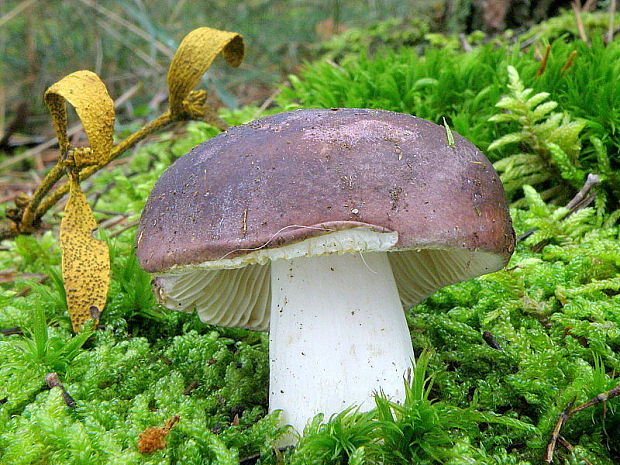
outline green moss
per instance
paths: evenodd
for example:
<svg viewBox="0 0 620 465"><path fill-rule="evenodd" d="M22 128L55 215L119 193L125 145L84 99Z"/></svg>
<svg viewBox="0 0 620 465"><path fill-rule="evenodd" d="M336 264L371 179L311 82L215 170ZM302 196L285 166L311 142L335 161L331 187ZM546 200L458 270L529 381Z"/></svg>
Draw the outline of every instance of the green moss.
<svg viewBox="0 0 620 465"><path fill-rule="evenodd" d="M559 38L566 40L579 40L581 39L573 11L570 9L562 11L558 16L549 19L539 24L533 26L522 36L526 40L534 38L545 41L552 41ZM591 40L595 40L600 39L606 35L609 25L609 13L603 9L595 12L582 12L581 17L586 35ZM620 14L616 14L614 23L618 24L620 20Z"/></svg>
<svg viewBox="0 0 620 465"><path fill-rule="evenodd" d="M350 28L326 41L319 43L314 52L315 58L323 60L331 60L335 62L340 62L347 57L353 58L366 53L374 54L376 52L382 52L387 49L395 49L416 46L423 42L425 36L430 30L428 22L417 18L392 18L359 28Z"/></svg>

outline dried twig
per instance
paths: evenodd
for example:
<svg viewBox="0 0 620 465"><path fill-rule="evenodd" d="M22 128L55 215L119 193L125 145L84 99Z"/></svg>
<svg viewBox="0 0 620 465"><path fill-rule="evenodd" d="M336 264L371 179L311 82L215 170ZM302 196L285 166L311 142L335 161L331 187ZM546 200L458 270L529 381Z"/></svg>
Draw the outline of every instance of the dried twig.
<svg viewBox="0 0 620 465"><path fill-rule="evenodd" d="M129 50L148 65L159 72L163 72L164 67L161 65L152 57L138 48L132 47L128 47ZM109 22L102 19L97 20L97 24L108 33L111 37L115 38L118 42L125 43L123 36L120 32L116 31Z"/></svg>
<svg viewBox="0 0 620 465"><path fill-rule="evenodd" d="M531 45L537 42L539 38L539 35L533 35L533 36L521 42L519 46L521 50L525 49Z"/></svg>
<svg viewBox="0 0 620 465"><path fill-rule="evenodd" d="M91 208L94 213L98 213L112 217L113 216L120 216L118 215L126 216L130 216L135 214L137 213L127 212L120 212L102 209ZM95 200L95 202L97 198L100 198L101 194L97 191Z"/></svg>
<svg viewBox="0 0 620 465"><path fill-rule="evenodd" d="M19 155L11 157L0 164L0 170L4 169L28 159L41 152L56 145L58 139L54 138L48 140L26 151ZM72 135L80 131L82 128L81 124L75 124L68 129L67 134L71 136Z"/></svg>
<svg viewBox="0 0 620 465"><path fill-rule="evenodd" d="M240 459L240 465L252 465L257 464L262 454L254 454ZM294 449L294 446L288 446L274 449L274 453L276 456L277 463L281 463L282 455L286 451Z"/></svg>
<svg viewBox="0 0 620 465"><path fill-rule="evenodd" d="M66 390L64 386L61 382L57 374L53 372L47 374L45 379L47 384L50 389L57 387L61 390L61 394L67 406L73 409L76 405L75 401Z"/></svg>
<svg viewBox="0 0 620 465"><path fill-rule="evenodd" d="M120 25L145 40L156 48L165 56L172 58L175 52L150 34L134 24L126 20L114 12L91 0L78 0L82 3L87 6L92 8L101 14Z"/></svg>
<svg viewBox="0 0 620 465"><path fill-rule="evenodd" d="M8 125L0 139L0 150L7 151L11 149L9 141L12 135L22 129L25 125L27 119L28 113L28 104L21 102L17 107L15 114L12 121Z"/></svg>
<svg viewBox="0 0 620 465"><path fill-rule="evenodd" d="M241 459L240 460L240 465L253 465L257 463L261 456L261 454L253 454L253 455L245 457Z"/></svg>
<svg viewBox="0 0 620 465"><path fill-rule="evenodd" d="M108 235L109 238L113 238L118 236L129 229L138 226L139 221L136 221L125 225L124 227L113 232Z"/></svg>
<svg viewBox="0 0 620 465"><path fill-rule="evenodd" d="M609 44L613 42L615 29L614 28L615 15L616 7L616 0L611 0L609 6L609 21L607 34L606 39L606 43Z"/></svg>
<svg viewBox="0 0 620 465"><path fill-rule="evenodd" d="M102 229L108 229L112 227L122 223L126 220L128 215L124 214L120 214L107 219L103 221L99 224L99 228Z"/></svg>
<svg viewBox="0 0 620 465"><path fill-rule="evenodd" d="M580 37L585 43L589 45L589 40L585 31L582 15L580 14L585 10L581 5L581 0L572 0L571 5L575 15L576 23Z"/></svg>
<svg viewBox="0 0 620 465"><path fill-rule="evenodd" d="M33 5L38 1L36 0L25 0L27 1L19 2L17 6L0 18L0 27L12 19L23 11L27 9Z"/></svg>
<svg viewBox="0 0 620 465"><path fill-rule="evenodd" d="M564 220L574 213L590 205L596 199L596 192L590 194L593 188L599 184L601 180L599 175L593 173L589 173L583 186L580 190L568 203L566 207L569 211L566 216L561 219ZM534 228L530 230L519 236L518 235L517 241L521 241L526 239L536 232L539 228ZM537 244L533 247L535 248L540 245Z"/></svg>
<svg viewBox="0 0 620 465"><path fill-rule="evenodd" d="M474 49L473 48L470 43L469 43L465 34L463 33L459 33L458 37L461 44L462 49L466 52L470 52Z"/></svg>
<svg viewBox="0 0 620 465"><path fill-rule="evenodd" d="M17 278L30 279L41 278L45 276L44 274L36 273L20 273L14 270L8 270L4 271L0 271L0 283L14 282Z"/></svg>
<svg viewBox="0 0 620 465"><path fill-rule="evenodd" d="M14 295L16 296L14 297L23 297L30 293L33 287L27 286ZM49 278L48 276L44 275L43 275L37 279L37 283L40 284L48 280Z"/></svg>
<svg viewBox="0 0 620 465"><path fill-rule="evenodd" d="M253 116L253 119L256 119L270 106L281 91L281 89L278 89L272 93L261 105Z"/></svg>
<svg viewBox="0 0 620 465"><path fill-rule="evenodd" d="M547 45L544 56L542 58L540 66L536 73L537 77L542 75L544 72L546 68L548 62L548 58L550 53L551 47L551 45Z"/></svg>
<svg viewBox="0 0 620 465"><path fill-rule="evenodd" d="M588 195L593 188L600 183L600 176L593 173L589 173L583 187L580 190L566 206L570 211L570 212L567 216L579 210L584 208L592 203L596 197L596 193L592 193L591 195Z"/></svg>
<svg viewBox="0 0 620 465"><path fill-rule="evenodd" d="M557 423L552 433L552 436L546 450L545 461L546 463L550 463L553 461L553 457L560 434L562 428L570 416L570 411L574 403L573 399L562 412Z"/></svg>
<svg viewBox="0 0 620 465"><path fill-rule="evenodd" d="M568 450L572 453L575 449L563 436L559 436L558 438L558 442L559 442ZM586 459L582 457L583 462L587 465L593 465L591 462Z"/></svg>
<svg viewBox="0 0 620 465"><path fill-rule="evenodd" d="M582 11L587 12L591 12L595 10L598 0L586 0L586 1L582 9Z"/></svg>
<svg viewBox="0 0 620 465"><path fill-rule="evenodd" d="M502 350L501 346L498 344L493 334L489 331L484 331L482 335L483 339L488 345L494 349L498 350Z"/></svg>
<svg viewBox="0 0 620 465"><path fill-rule="evenodd" d="M563 75L567 70L571 68L577 55L577 51L573 50L570 54L560 71L560 74Z"/></svg>
<svg viewBox="0 0 620 465"><path fill-rule="evenodd" d="M599 394L587 402L576 407L572 409L568 414L571 415L592 406L602 403L605 405L605 402L611 399L620 395L620 384L610 390L606 392Z"/></svg>
<svg viewBox="0 0 620 465"><path fill-rule="evenodd" d="M194 380L187 386L183 393L184 395L189 396L190 396L195 389L198 388L199 384L198 382Z"/></svg>
<svg viewBox="0 0 620 465"><path fill-rule="evenodd" d="M6 336L15 335L23 335L23 330L19 327L10 327L12 328L0 329L0 335Z"/></svg>
<svg viewBox="0 0 620 465"><path fill-rule="evenodd" d="M563 427L570 418L572 416L576 413L588 408L602 403L605 410L607 401L616 397L620 396L620 384L608 391L599 394L590 400L573 408L574 400L570 402L560 415L553 431L551 439L548 445L545 457L545 461L550 464L553 460L553 456L558 442L562 443L566 447L570 450L570 445L565 439L561 437L560 433Z"/></svg>

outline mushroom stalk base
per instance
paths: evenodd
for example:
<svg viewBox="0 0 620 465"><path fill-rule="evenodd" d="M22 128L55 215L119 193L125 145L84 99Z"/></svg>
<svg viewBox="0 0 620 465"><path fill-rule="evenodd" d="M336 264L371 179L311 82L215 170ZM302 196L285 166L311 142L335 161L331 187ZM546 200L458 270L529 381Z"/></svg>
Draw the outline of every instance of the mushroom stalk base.
<svg viewBox="0 0 620 465"><path fill-rule="evenodd" d="M414 358L410 335L387 254L382 251L364 254L336 254L271 262L272 304L270 330L270 411L282 409L282 424L291 424L300 434L308 421L318 413L324 413L326 419L350 406L359 406L363 411L374 408L373 394L381 390L394 401L404 400L404 379L410 371ZM287 437L284 442L293 443L292 437Z"/></svg>

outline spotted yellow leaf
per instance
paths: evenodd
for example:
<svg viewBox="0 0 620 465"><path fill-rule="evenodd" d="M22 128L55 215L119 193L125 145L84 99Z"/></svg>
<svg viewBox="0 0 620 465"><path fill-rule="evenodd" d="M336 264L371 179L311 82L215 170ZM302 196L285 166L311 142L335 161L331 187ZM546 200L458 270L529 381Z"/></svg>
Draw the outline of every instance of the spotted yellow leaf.
<svg viewBox="0 0 620 465"><path fill-rule="evenodd" d="M80 331L85 323L91 319L98 321L99 316L105 305L108 290L110 275L110 264L108 247L106 243L93 237L92 233L97 227L96 221L84 194L81 190L76 175L72 174L70 178L70 193L60 228L60 239L62 250L62 272L67 301L73 328L76 332Z"/></svg>
<svg viewBox="0 0 620 465"><path fill-rule="evenodd" d="M69 149L69 140L66 132L67 128L67 117L65 100L74 107L87 135L91 151L80 151L82 156L90 155L93 159L75 159L76 164L82 164L102 163L109 157L113 144L114 104L104 84L96 74L90 71L83 70L72 73L54 84L45 93L44 98L53 119L59 143L61 154L66 155Z"/></svg>
<svg viewBox="0 0 620 465"><path fill-rule="evenodd" d="M184 111L184 100L193 88L197 85L201 78L218 54L222 53L228 64L234 67L239 66L244 57L244 44L242 36L237 33L222 31L206 27L201 27L190 32L182 41L171 63L167 77L171 114L176 115Z"/></svg>
<svg viewBox="0 0 620 465"><path fill-rule="evenodd" d="M108 246L105 242L96 239L91 235L98 226L85 196L79 186L80 171L84 166L103 164L109 159L113 144L114 106L105 86L96 74L89 71L78 71L67 76L51 86L45 93L45 101L51 113L56 131L62 156L61 162L69 174L69 197L60 229L60 240L62 251L62 272L68 307L74 331L80 331L85 323L89 320L97 321L105 306L110 278L110 266ZM67 132L67 114L65 101L73 106L81 121L89 141L90 147L70 148Z"/></svg>

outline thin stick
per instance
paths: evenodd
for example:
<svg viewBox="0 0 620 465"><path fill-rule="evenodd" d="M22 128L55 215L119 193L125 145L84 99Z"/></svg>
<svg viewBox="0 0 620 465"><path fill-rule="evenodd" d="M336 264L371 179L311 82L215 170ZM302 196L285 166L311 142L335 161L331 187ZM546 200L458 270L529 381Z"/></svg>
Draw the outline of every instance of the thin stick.
<svg viewBox="0 0 620 465"><path fill-rule="evenodd" d="M582 11L589 12L593 12L596 7L598 0L586 0L586 1L582 9Z"/></svg>
<svg viewBox="0 0 620 465"><path fill-rule="evenodd" d="M120 215L125 216L129 216L137 214L138 213L130 212L118 212L107 210L101 209L97 209L91 206L91 208L93 212L103 214L109 216L118 216ZM101 193L97 193L98 196Z"/></svg>
<svg viewBox="0 0 620 465"><path fill-rule="evenodd" d="M64 386L61 382L57 374L53 372L47 374L45 379L47 384L50 389L57 387L61 390L61 394L67 406L73 409L76 407L75 401L72 397L66 390Z"/></svg>
<svg viewBox="0 0 620 465"><path fill-rule="evenodd" d="M6 108L6 95L5 91L4 86L0 86L0 135L5 134L5 130ZM2 136L2 140L6 139L6 135ZM1 147L1 141L0 144Z"/></svg>
<svg viewBox="0 0 620 465"><path fill-rule="evenodd" d="M37 217L36 212L38 206L57 181L63 176L65 167L64 163L59 161L46 176L42 184L34 192L30 202L24 210L20 227L21 232L31 232L34 221ZM64 157L67 154L63 154Z"/></svg>
<svg viewBox="0 0 620 465"><path fill-rule="evenodd" d="M109 238L113 238L118 236L124 232L134 227L138 226L139 223L140 222L137 221L127 224L122 228L113 232L108 235Z"/></svg>
<svg viewBox="0 0 620 465"><path fill-rule="evenodd" d="M174 51L159 41L154 37L123 18L112 11L107 9L93 1L89 0L78 0L82 3L96 10L96 11L114 21L148 42L148 43L153 45L168 58L172 58L174 55Z"/></svg>
<svg viewBox="0 0 620 465"><path fill-rule="evenodd" d="M562 436L558 436L558 441L568 450L572 453L576 449ZM586 465L592 465L592 463L583 457L582 459Z"/></svg>
<svg viewBox="0 0 620 465"><path fill-rule="evenodd" d="M164 69L157 61L150 56L139 49L127 45L123 40L123 36L119 32L114 29L110 23L100 18L97 22L108 34L116 39L120 42L127 46L128 49L147 64L155 69L160 72Z"/></svg>
<svg viewBox="0 0 620 465"><path fill-rule="evenodd" d="M6 283L15 281L17 279L30 279L41 278L47 275L39 273L19 273L14 270L4 271L0 272L0 283Z"/></svg>
<svg viewBox="0 0 620 465"><path fill-rule="evenodd" d="M23 297L30 293L32 289L32 287L28 286L19 291L16 295L15 293L15 297ZM41 284L49 279L49 277L45 275L43 275L37 279L37 283Z"/></svg>
<svg viewBox="0 0 620 465"><path fill-rule="evenodd" d="M573 408L574 400L570 402L560 415L560 417L554 428L551 439L548 445L545 457L545 460L548 464L552 462L555 449L558 441L564 444L560 435L561 430L570 417L576 413L588 408L602 403L605 405L606 402L620 395L620 384L608 391L599 394L590 400L578 406Z"/></svg>
<svg viewBox="0 0 620 465"><path fill-rule="evenodd" d="M279 94L281 91L281 89L278 89L272 93L261 105L257 111L253 116L253 119L257 119L271 104Z"/></svg>
<svg viewBox="0 0 620 465"><path fill-rule="evenodd" d="M8 167L30 158L46 149L53 147L57 143L57 139L55 137L30 149L19 155L11 157L11 158L1 163L0 164L0 171ZM81 124L76 124L68 129L67 133L69 137L76 133L82 129Z"/></svg>
<svg viewBox="0 0 620 465"><path fill-rule="evenodd" d="M523 50L524 49L528 47L539 40L539 35L535 35L531 37L520 43L519 47Z"/></svg>
<svg viewBox="0 0 620 465"><path fill-rule="evenodd" d="M577 55L577 50L573 50L570 54L565 63L561 69L560 72L561 75L565 73L572 66Z"/></svg>
<svg viewBox="0 0 620 465"><path fill-rule="evenodd" d="M592 406L602 403L604 403L611 399L620 395L620 384L606 392L599 394L590 400L574 408L569 412L569 416L572 416L573 414Z"/></svg>
<svg viewBox="0 0 620 465"><path fill-rule="evenodd" d="M0 19L0 27L31 6L37 2L37 0L28 0L18 4L18 5L6 14Z"/></svg>
<svg viewBox="0 0 620 465"><path fill-rule="evenodd" d="M240 465L254 465L258 462L261 457L261 454L254 454L240 459ZM274 448L273 452L276 457L277 463L282 463L282 453L294 449L294 446L288 446L275 449Z"/></svg>
<svg viewBox="0 0 620 465"><path fill-rule="evenodd" d="M589 45L589 41L587 36L585 30L581 13L583 11L580 0L575 0L571 3L575 16L576 22L580 37L585 43Z"/></svg>
<svg viewBox="0 0 620 465"><path fill-rule="evenodd" d="M187 0L179 0L181 1L177 1L172 12L168 17L166 24L169 26L175 24L175 23L182 8L184 7Z"/></svg>
<svg viewBox="0 0 620 465"><path fill-rule="evenodd" d="M15 335L23 335L23 330L19 327L10 327L12 328L0 329L0 335L6 336Z"/></svg>
<svg viewBox="0 0 620 465"><path fill-rule="evenodd" d="M458 37L460 41L462 49L466 52L470 52L474 49L468 41L466 35L463 33L459 33Z"/></svg>
<svg viewBox="0 0 620 465"><path fill-rule="evenodd" d="M501 346L498 344L493 334L489 331L484 331L482 335L483 339L488 345L494 349L498 350L502 350Z"/></svg>
<svg viewBox="0 0 620 465"><path fill-rule="evenodd" d="M536 73L537 77L542 75L544 72L546 68L548 62L548 58L550 53L551 47L551 45L547 45L544 55L542 58L540 66Z"/></svg>
<svg viewBox="0 0 620 465"><path fill-rule="evenodd" d="M127 219L127 215L122 214L110 218L104 221L99 224L99 228L106 229L113 227L122 223Z"/></svg>
<svg viewBox="0 0 620 465"><path fill-rule="evenodd" d="M551 439L546 449L545 462L550 464L553 460L553 457L560 434L562 428L570 416L570 410L575 401L573 399L568 405L562 412L556 425L553 431Z"/></svg>
<svg viewBox="0 0 620 465"><path fill-rule="evenodd" d="M566 216L561 219L564 220L577 211L586 207L594 201L596 197L596 192L588 195L593 188L600 183L600 176L591 172L587 177L586 181L580 190L568 203L566 207L569 211ZM517 242L526 239L539 229L534 227L517 238ZM533 247L539 246L537 245Z"/></svg>
<svg viewBox="0 0 620 465"><path fill-rule="evenodd" d="M566 206L571 212L571 213L585 207L587 204L591 203L592 199L588 201L588 197L586 197L593 188L600 183L600 176L593 173L589 173L583 187L581 189L569 202Z"/></svg>
<svg viewBox="0 0 620 465"><path fill-rule="evenodd" d="M613 42L614 34L614 26L615 16L616 4L616 0L612 0L610 1L609 10L609 22L606 40L606 43L609 44Z"/></svg>
<svg viewBox="0 0 620 465"><path fill-rule="evenodd" d="M4 150L8 150L11 148L9 142L11 136L22 128L25 124L29 113L27 104L22 102L18 105L14 116L11 122L5 127L0 128L0 133L2 133L2 137L0 139L0 147ZM2 100L2 114L4 117L4 98ZM2 98L5 95L2 91Z"/></svg>

